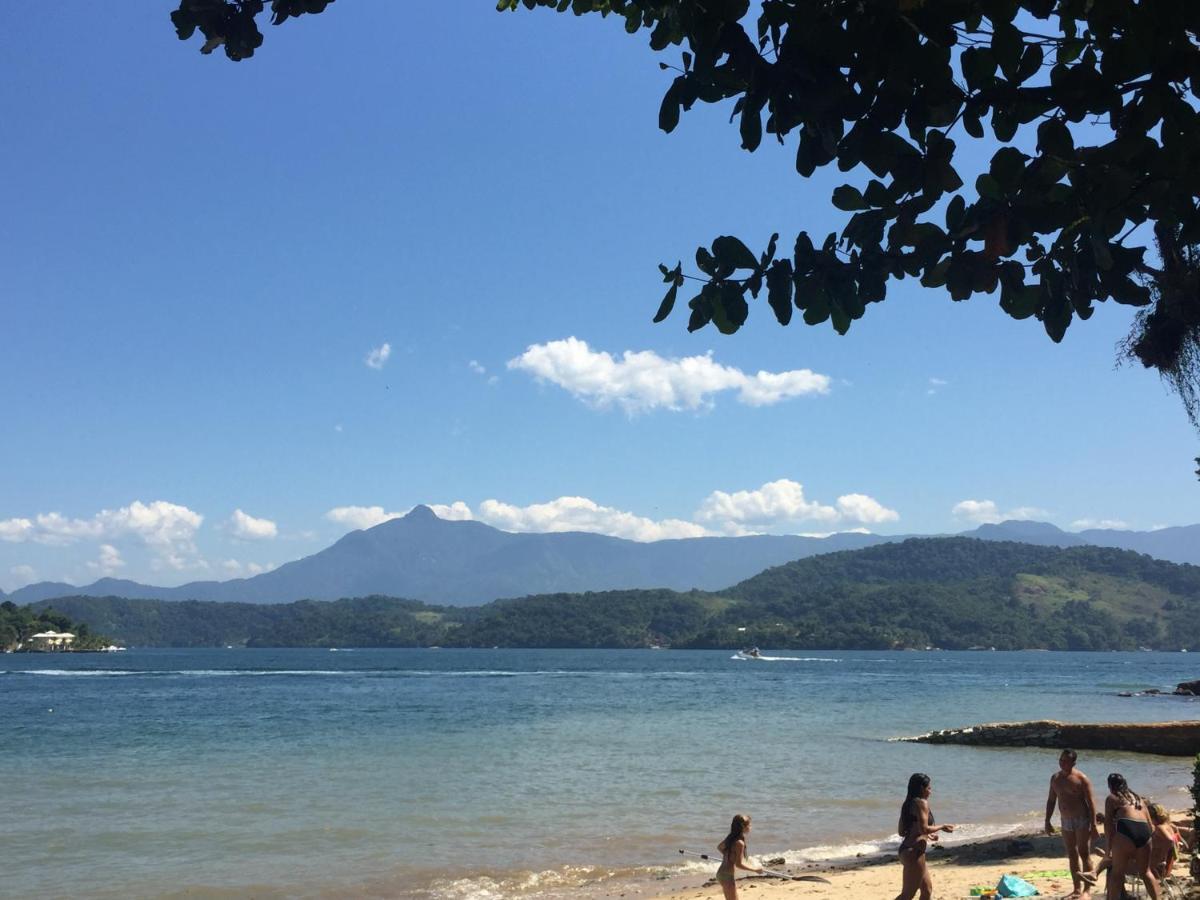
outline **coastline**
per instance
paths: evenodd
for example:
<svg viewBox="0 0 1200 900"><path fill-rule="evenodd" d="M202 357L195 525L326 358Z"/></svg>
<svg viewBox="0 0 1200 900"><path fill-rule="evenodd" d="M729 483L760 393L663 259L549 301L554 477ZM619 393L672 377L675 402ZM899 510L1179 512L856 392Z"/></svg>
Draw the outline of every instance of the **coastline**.
<svg viewBox="0 0 1200 900"><path fill-rule="evenodd" d="M1073 889L1061 836L1034 831L1023 831L1015 834L932 849L929 855L929 869L933 880L935 897L969 897L973 888L994 887L1004 874L1016 874L1037 887L1041 897L1067 897ZM737 878L739 890L762 900L784 900L788 898L859 898L873 900L894 896L900 888L901 868L892 853L831 865L811 863L801 867L778 867L793 875L819 875L829 880L830 884L792 881L749 875ZM720 889L712 878L695 877L689 885L651 894L648 900L708 900L722 895ZM1186 856L1175 868L1175 876L1186 881L1188 868ZM1104 879L1101 875L1100 889L1093 893L1093 898L1102 898ZM1186 816L1177 812L1171 816L1179 824ZM759 858L761 865L770 860Z"/></svg>

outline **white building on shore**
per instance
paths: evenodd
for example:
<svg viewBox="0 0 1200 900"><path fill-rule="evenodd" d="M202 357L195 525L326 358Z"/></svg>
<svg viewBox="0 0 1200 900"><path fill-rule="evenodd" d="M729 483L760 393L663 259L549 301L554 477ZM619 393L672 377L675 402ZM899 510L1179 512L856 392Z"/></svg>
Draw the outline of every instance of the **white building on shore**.
<svg viewBox="0 0 1200 900"><path fill-rule="evenodd" d="M75 638L74 634L67 632L43 631L30 636L29 641L31 646L35 649L54 651L69 649Z"/></svg>

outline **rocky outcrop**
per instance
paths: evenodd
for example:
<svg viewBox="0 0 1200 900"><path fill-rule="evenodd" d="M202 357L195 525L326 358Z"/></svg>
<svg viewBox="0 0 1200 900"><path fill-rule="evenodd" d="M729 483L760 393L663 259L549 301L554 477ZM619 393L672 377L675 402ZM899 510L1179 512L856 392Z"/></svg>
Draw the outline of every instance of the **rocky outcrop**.
<svg viewBox="0 0 1200 900"><path fill-rule="evenodd" d="M1200 695L1200 680L1184 682L1178 684L1174 692L1176 695Z"/></svg>
<svg viewBox="0 0 1200 900"><path fill-rule="evenodd" d="M943 730L901 740L924 743L1022 747L1069 748L1080 750L1112 750L1173 756L1193 756L1200 752L1200 721L1151 723L1115 723L1075 724L1043 720L1020 723L990 723L965 728Z"/></svg>

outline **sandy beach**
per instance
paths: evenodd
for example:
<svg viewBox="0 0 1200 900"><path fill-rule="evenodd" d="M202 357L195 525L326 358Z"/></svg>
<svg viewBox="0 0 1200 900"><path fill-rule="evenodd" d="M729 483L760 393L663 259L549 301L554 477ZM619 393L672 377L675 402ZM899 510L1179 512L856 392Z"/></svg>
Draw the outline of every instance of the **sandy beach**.
<svg viewBox="0 0 1200 900"><path fill-rule="evenodd" d="M1038 833L1029 833L933 850L928 857L936 898L968 898L975 887L994 887L1004 874L1016 874L1037 887L1041 897L1064 898L1071 894L1072 886L1061 838ZM776 900L808 898L862 898L866 900L891 900L900 889L900 866L892 855L831 867L786 868L788 874L816 874L827 878L832 883L791 882L753 876L738 879L739 894L756 900ZM714 880L660 895L654 900L703 900L721 896L721 890ZM1175 867L1178 884L1186 884L1187 858ZM1200 899L1200 890L1193 887L1187 897ZM1104 875L1099 889L1093 898L1103 897ZM762 859L762 863L769 866L770 860Z"/></svg>

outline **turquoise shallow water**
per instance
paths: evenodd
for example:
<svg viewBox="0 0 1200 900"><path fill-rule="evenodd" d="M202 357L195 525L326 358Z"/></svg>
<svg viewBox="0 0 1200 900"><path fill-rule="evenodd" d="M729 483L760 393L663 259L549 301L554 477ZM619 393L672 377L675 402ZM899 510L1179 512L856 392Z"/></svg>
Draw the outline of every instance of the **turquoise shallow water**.
<svg viewBox="0 0 1200 900"><path fill-rule="evenodd" d="M1165 688L1199 675L1194 654L770 651L771 661L747 662L724 651L132 650L113 655L6 655L0 658L0 772L9 800L0 828L5 860L0 896L188 897L446 897L467 900L604 895L681 872L680 847L711 848L737 810L755 816L754 852L800 861L886 850L908 774L919 769L934 776L933 805L941 821L962 822L961 840L1040 821L1054 751L925 746L890 742L893 737L977 722L1052 718L1075 721L1145 721L1200 717L1200 704L1185 697L1117 697L1119 691ZM1186 806L1191 763L1181 759L1085 752L1079 766L1100 784L1109 771L1123 771L1134 788L1176 807Z"/></svg>

